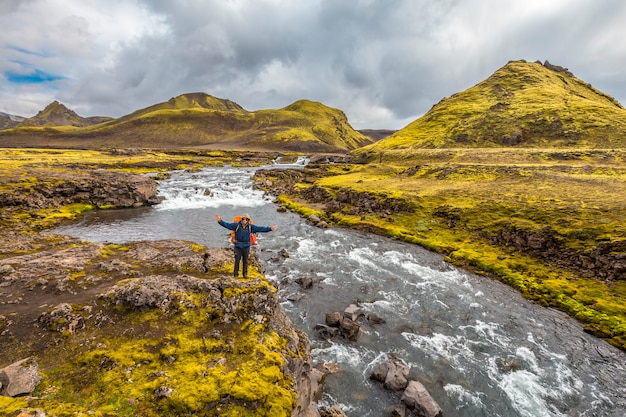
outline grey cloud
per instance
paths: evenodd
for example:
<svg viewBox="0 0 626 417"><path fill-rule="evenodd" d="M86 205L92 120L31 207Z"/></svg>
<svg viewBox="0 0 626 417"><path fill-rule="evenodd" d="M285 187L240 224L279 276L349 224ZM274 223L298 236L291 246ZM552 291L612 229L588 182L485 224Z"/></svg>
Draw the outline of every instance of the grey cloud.
<svg viewBox="0 0 626 417"><path fill-rule="evenodd" d="M625 38L626 4L619 0L592 1L578 0L539 3L532 0L522 2L438 0L264 1L189 0L183 3L163 0L137 1L146 16L164 24L159 30L144 30L127 39L118 39L114 45L102 43L96 30L89 25L94 13L81 14L79 9L67 11L65 32L77 34L54 49L60 56L42 61L42 71L73 74L71 79L59 82L57 96L47 96L92 114L118 116L186 92L200 91L236 101L249 110L283 107L299 99L311 99L343 110L356 128L400 128L409 120L417 118L444 97L473 86L513 59L546 60L570 68L575 75L620 100L626 99L623 64L626 60L626 48L620 40ZM9 1L15 13L32 13L32 23L48 21L36 12L43 3L31 0L29 12ZM32 51L45 50L42 45L13 43L12 47ZM0 88L0 105L7 106L10 88ZM111 1L110 7L132 7L125 1ZM0 68L7 67L0 59Z"/></svg>

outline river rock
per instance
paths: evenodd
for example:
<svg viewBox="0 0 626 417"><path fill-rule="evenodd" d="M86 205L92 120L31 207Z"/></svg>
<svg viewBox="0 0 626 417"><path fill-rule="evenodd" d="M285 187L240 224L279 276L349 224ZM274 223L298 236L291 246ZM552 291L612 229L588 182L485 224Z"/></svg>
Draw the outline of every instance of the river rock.
<svg viewBox="0 0 626 417"><path fill-rule="evenodd" d="M341 408L337 405L334 405L330 407L322 410L321 409L320 416L323 417L347 417L346 415Z"/></svg>
<svg viewBox="0 0 626 417"><path fill-rule="evenodd" d="M357 340L358 336L360 332L360 326L354 321L346 317L345 316L341 323L340 330L342 336L347 339L352 341Z"/></svg>
<svg viewBox="0 0 626 417"><path fill-rule="evenodd" d="M407 387L410 368L398 359L390 359L375 367L370 377L372 379L383 383L385 389L392 391L398 391Z"/></svg>
<svg viewBox="0 0 626 417"><path fill-rule="evenodd" d="M13 397L18 395L29 394L34 390L42 379L39 373L39 369L38 364L35 358L26 358L10 365L0 370L0 395Z"/></svg>
<svg viewBox="0 0 626 417"><path fill-rule="evenodd" d="M338 328L341 324L342 318L341 314L337 312L332 312L334 313L327 313L326 315L325 322L327 326L336 327Z"/></svg>
<svg viewBox="0 0 626 417"><path fill-rule="evenodd" d="M339 335L341 330L337 327L328 326L324 324L319 324L315 325L314 330L321 338L328 340L333 338Z"/></svg>
<svg viewBox="0 0 626 417"><path fill-rule="evenodd" d="M371 325L377 325L386 323L386 320L379 316L374 313L369 313L366 318L367 318L368 323Z"/></svg>
<svg viewBox="0 0 626 417"><path fill-rule="evenodd" d="M357 321L360 317L364 317L365 315L360 307L354 304L350 304L344 311L344 317L348 318L353 321Z"/></svg>
<svg viewBox="0 0 626 417"><path fill-rule="evenodd" d="M442 410L438 404L430 395L424 386L418 381L413 380L409 382L402 396L401 401L410 409L415 411L418 416L423 417L442 417Z"/></svg>
<svg viewBox="0 0 626 417"><path fill-rule="evenodd" d="M391 417L408 417L412 414L404 404L398 404L391 408L390 412L389 413Z"/></svg>
<svg viewBox="0 0 626 417"><path fill-rule="evenodd" d="M297 278L295 281L304 289L308 289L312 288L314 282L312 277L308 276L303 276L305 277Z"/></svg>
<svg viewBox="0 0 626 417"><path fill-rule="evenodd" d="M351 312L343 315L337 312L332 313L327 313L325 319L327 324L317 324L314 329L320 336L326 339L330 339L338 335L340 335L346 339L353 341L357 339L361 329L358 323L350 318L356 316Z"/></svg>

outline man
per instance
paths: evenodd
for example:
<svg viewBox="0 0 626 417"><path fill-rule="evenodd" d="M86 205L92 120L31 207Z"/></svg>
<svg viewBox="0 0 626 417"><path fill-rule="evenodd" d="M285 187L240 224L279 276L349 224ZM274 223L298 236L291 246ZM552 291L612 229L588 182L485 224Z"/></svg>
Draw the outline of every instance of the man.
<svg viewBox="0 0 626 417"><path fill-rule="evenodd" d="M215 214L216 221L222 226L235 232L234 237L234 253L235 257L234 262L234 269L233 273L234 277L238 277L239 273L239 264L241 260L243 265L242 271L244 278L247 278L248 272L248 259L251 245L250 238L251 234L262 232L269 232L277 229L277 224L270 227L264 226L259 226L255 225L250 222L250 217L248 213L244 213L239 222L232 223L224 222L219 214Z"/></svg>

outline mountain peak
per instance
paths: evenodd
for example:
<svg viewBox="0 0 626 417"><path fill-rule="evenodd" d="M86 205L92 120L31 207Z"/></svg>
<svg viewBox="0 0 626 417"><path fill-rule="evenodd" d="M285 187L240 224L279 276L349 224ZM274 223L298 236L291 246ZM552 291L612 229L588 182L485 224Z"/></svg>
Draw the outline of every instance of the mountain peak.
<svg viewBox="0 0 626 417"><path fill-rule="evenodd" d="M199 107L213 110L230 111L246 111L240 105L230 100L218 98L202 92L197 92L193 93L186 93L170 99L167 103L173 109L181 109Z"/></svg>
<svg viewBox="0 0 626 417"><path fill-rule="evenodd" d="M19 126L71 126L82 127L94 124L94 122L90 119L81 117L75 112L59 102L55 100L49 104L41 111L33 117L26 119L19 124Z"/></svg>
<svg viewBox="0 0 626 417"><path fill-rule="evenodd" d="M435 105L423 116L389 137L371 145L371 149L470 147L492 147L507 146L530 147L580 146L591 147L609 147L624 143L626 127L626 111L617 100L577 78L566 68L551 64L547 61L530 63L523 60L509 62L483 81L468 89L443 99Z"/></svg>

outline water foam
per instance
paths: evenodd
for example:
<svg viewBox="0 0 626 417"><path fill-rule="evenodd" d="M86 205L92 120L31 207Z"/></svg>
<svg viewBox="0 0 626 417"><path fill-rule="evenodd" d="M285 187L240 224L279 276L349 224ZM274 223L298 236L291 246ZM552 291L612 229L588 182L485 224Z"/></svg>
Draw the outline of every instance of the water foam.
<svg viewBox="0 0 626 417"><path fill-rule="evenodd" d="M160 196L164 198L163 202L156 206L156 210L177 210L207 208L226 206L249 207L259 207L269 203L270 199L263 191L253 189L250 171L238 169L225 169L221 171L215 169L207 168L191 175L181 171L173 172L170 178L161 181Z"/></svg>
<svg viewBox="0 0 626 417"><path fill-rule="evenodd" d="M537 375L526 370L519 370L502 375L501 381L498 385L511 401L521 416L526 417L546 416L559 417L566 416L553 407L547 405L546 398L550 397L551 390L541 384L541 378Z"/></svg>
<svg viewBox="0 0 626 417"><path fill-rule="evenodd" d="M425 352L433 357L438 357L444 359L452 366L458 368L462 368L466 358L474 358L474 352L469 348L467 339L463 336L459 335L454 336L450 336L439 333L434 333L430 336L417 335L413 333L403 332L402 335L412 346Z"/></svg>
<svg viewBox="0 0 626 417"><path fill-rule="evenodd" d="M331 341L329 345L325 347L318 347L311 349L311 352L314 357L324 360L333 362L337 364L345 364L356 369L360 369L366 366L365 360L367 356L365 351L356 347L343 345L339 343L335 343Z"/></svg>
<svg viewBox="0 0 626 417"><path fill-rule="evenodd" d="M470 404L474 407L479 408L485 408L481 397L485 397L485 393L479 392L473 393L460 385L454 384L446 384L444 387L445 392L451 397L456 397L456 401L460 404L456 407L459 411L463 406L465 404Z"/></svg>

